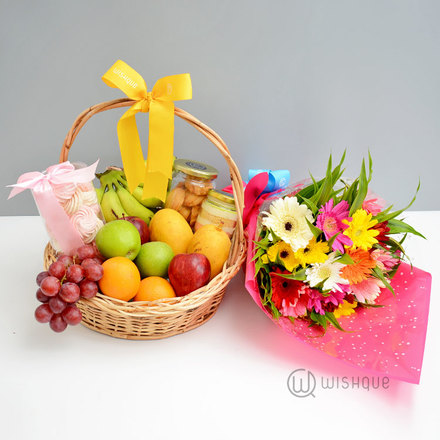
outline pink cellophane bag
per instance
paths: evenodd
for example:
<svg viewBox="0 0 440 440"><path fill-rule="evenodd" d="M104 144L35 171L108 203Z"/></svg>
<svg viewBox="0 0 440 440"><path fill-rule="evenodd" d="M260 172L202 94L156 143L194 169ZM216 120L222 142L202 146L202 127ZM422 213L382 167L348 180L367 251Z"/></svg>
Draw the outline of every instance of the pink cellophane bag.
<svg viewBox="0 0 440 440"><path fill-rule="evenodd" d="M248 251L245 269L245 286L256 303L273 322L287 333L333 357L364 370L368 373L386 375L392 378L412 383L419 383L423 358L429 309L431 282L431 274L404 263L401 264L391 283L396 295L395 297L388 289L382 289L379 299L375 302L385 307L362 309L352 315L342 318L340 322L345 332L329 326L325 334L319 333L313 328L309 328L307 322L297 319L293 323L287 318L274 319L271 313L262 306L259 290L255 277L255 264L252 260L255 250L253 241L256 235L258 217L262 203L277 194L273 193L261 195L268 182L268 173L263 173L254 177L246 186L245 197L244 223L248 236ZM303 186L299 183L298 190Z"/></svg>

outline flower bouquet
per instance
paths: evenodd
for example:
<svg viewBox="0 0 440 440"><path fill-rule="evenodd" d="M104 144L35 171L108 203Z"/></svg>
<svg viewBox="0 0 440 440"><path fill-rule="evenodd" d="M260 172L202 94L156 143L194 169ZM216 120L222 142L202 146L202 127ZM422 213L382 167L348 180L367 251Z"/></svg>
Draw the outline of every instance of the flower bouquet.
<svg viewBox="0 0 440 440"><path fill-rule="evenodd" d="M392 206L385 208L385 201L371 192L368 187L372 177L372 162L369 156L369 171L363 161L359 178L349 181L343 177L344 154L339 164L333 169L331 156L325 177L318 181L313 178L282 191L261 196L261 189L267 180L267 175L261 175L247 185L245 217L249 239L249 247L246 271L246 287L260 307L284 330L331 355L372 371L392 375L403 380L418 382L423 353L429 303L430 275L403 263L405 256L403 244L408 234L424 236L398 217L414 202L415 196L407 207L393 212Z"/></svg>

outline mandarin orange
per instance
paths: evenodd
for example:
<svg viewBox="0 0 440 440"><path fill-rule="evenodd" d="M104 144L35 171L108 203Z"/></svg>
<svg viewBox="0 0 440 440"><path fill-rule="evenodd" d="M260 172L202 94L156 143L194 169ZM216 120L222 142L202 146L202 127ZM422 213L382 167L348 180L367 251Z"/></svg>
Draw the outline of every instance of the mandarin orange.
<svg viewBox="0 0 440 440"><path fill-rule="evenodd" d="M103 276L99 282L100 291L107 296L125 301L128 301L134 297L138 291L141 280L139 271L135 264L129 259L125 257L114 257L105 261L102 265L104 271Z"/></svg>
<svg viewBox="0 0 440 440"><path fill-rule="evenodd" d="M171 298L175 297L176 295L173 288L169 282L165 279L157 276L153 276L145 278L141 282L138 291L133 301L153 301L158 299Z"/></svg>

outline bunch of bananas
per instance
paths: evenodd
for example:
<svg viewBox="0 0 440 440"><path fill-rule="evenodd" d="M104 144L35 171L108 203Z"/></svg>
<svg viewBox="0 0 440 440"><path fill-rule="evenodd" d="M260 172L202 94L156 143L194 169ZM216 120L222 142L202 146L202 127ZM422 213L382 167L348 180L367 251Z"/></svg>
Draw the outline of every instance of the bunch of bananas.
<svg viewBox="0 0 440 440"><path fill-rule="evenodd" d="M101 174L97 174L101 184L101 188L95 188L104 217L107 222L129 216L139 217L148 224L157 209L163 206L163 203L157 198L142 199L143 188L139 185L131 195L127 187L127 182L123 170L115 167L111 167Z"/></svg>

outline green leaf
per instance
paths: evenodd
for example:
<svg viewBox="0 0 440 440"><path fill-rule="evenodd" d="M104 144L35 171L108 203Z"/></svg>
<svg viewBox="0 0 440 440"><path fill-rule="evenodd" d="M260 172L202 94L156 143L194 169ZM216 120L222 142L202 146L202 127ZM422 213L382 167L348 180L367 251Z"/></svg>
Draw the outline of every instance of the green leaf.
<svg viewBox="0 0 440 440"><path fill-rule="evenodd" d="M273 316L276 319L280 319L278 318L282 315L281 314L272 302L270 302L270 306Z"/></svg>
<svg viewBox="0 0 440 440"><path fill-rule="evenodd" d="M341 257L336 260L338 263L345 264L354 264L354 262L352 258L347 254L342 254Z"/></svg>
<svg viewBox="0 0 440 440"><path fill-rule="evenodd" d="M295 272L291 274L276 274L276 276L279 276L283 278L295 280L300 281L305 281L306 279L305 270L307 269L300 269Z"/></svg>
<svg viewBox="0 0 440 440"><path fill-rule="evenodd" d="M382 271L382 270L377 267L376 266L373 270L374 276L382 281L385 286L395 295L395 293L392 287L389 283L387 279L385 277Z"/></svg>
<svg viewBox="0 0 440 440"><path fill-rule="evenodd" d="M298 196L297 194L297 197L300 203L302 201L312 212L314 216L318 212L318 208L313 201L302 196Z"/></svg>
<svg viewBox="0 0 440 440"><path fill-rule="evenodd" d="M410 233L418 236L425 239L427 238L417 231L411 226L404 222L400 220L395 219L391 219L389 220L388 221L388 226L390 229L389 234Z"/></svg>
<svg viewBox="0 0 440 440"><path fill-rule="evenodd" d="M339 232L337 233L331 237L329 241L328 242L329 249L332 250L332 245L333 247L334 242L336 239L342 232Z"/></svg>
<svg viewBox="0 0 440 440"><path fill-rule="evenodd" d="M360 306L366 308L383 308L384 306L385 305L375 304L371 304L358 302L358 306Z"/></svg>
<svg viewBox="0 0 440 440"><path fill-rule="evenodd" d="M373 169L373 164L371 155L370 151L368 151L369 161L369 174L367 183L369 184L371 182Z"/></svg>
<svg viewBox="0 0 440 440"><path fill-rule="evenodd" d="M334 201L335 206L339 201L337 199L340 193L342 193L344 190L344 188L341 188L337 190L332 192L329 197L329 201L331 199L335 200Z"/></svg>
<svg viewBox="0 0 440 440"><path fill-rule="evenodd" d="M284 264L282 260L279 255L279 254L278 252L275 260L275 264L279 266L284 268Z"/></svg>
<svg viewBox="0 0 440 440"><path fill-rule="evenodd" d="M261 291L263 291L262 300L262 304L265 306L269 305L269 304L271 300L271 286L270 277L268 273L261 270L258 274L257 279L257 283L259 287L260 291L260 298L261 296Z"/></svg>
<svg viewBox="0 0 440 440"><path fill-rule="evenodd" d="M323 327L325 330L327 326L327 320L325 315L321 315L312 310L310 313L310 316L311 320L317 323Z"/></svg>
<svg viewBox="0 0 440 440"><path fill-rule="evenodd" d="M399 263L394 266L392 270L387 273L387 275L389 279L393 279L398 270L400 266L400 260ZM412 268L412 263L411 266Z"/></svg>
<svg viewBox="0 0 440 440"><path fill-rule="evenodd" d="M314 184L309 185L305 187L296 194L297 198L299 197L303 197L308 199L314 195L315 194L316 194L322 184L323 180L316 182L314 180Z"/></svg>
<svg viewBox="0 0 440 440"><path fill-rule="evenodd" d="M335 317L333 313L327 312L326 312L325 316L326 318L333 326L342 331L345 331L340 325L336 318Z"/></svg>
<svg viewBox="0 0 440 440"><path fill-rule="evenodd" d="M359 185L359 180L355 179L351 185L347 188L342 197L342 200L344 200L348 202L350 206L351 206L357 193L358 183Z"/></svg>
<svg viewBox="0 0 440 440"><path fill-rule="evenodd" d="M345 159L346 154L346 150L344 150L344 152L339 163L335 168L332 173L332 188L333 188L337 181L340 180L341 177L345 170L346 169L341 169L342 166ZM330 200L331 196L330 194L327 200Z"/></svg>
<svg viewBox="0 0 440 440"><path fill-rule="evenodd" d="M407 237L407 234L405 233L399 242L398 242L401 247L402 247L403 244ZM402 251L403 253L403 250Z"/></svg>
<svg viewBox="0 0 440 440"><path fill-rule="evenodd" d="M404 239L405 239L406 235L405 233L405 235L400 242L398 242L389 236L385 244L389 246L389 249L384 248L384 247L379 245L375 245L375 247L382 249L386 251L391 251L395 257L401 260L403 258L396 255L394 255L398 249L402 254L403 256L409 259L402 245Z"/></svg>
<svg viewBox="0 0 440 440"><path fill-rule="evenodd" d="M415 195L414 196L408 205L404 208L394 212L390 213L389 214L389 210L380 213L376 216L372 218L376 219L379 223L393 219L398 216L403 212L411 207L414 202L415 201L421 185L419 180Z"/></svg>
<svg viewBox="0 0 440 440"><path fill-rule="evenodd" d="M315 226L306 218L307 223L309 227L315 238L317 238L324 232Z"/></svg>
<svg viewBox="0 0 440 440"><path fill-rule="evenodd" d="M362 208L362 204L367 194L368 188L368 183L366 175L365 160L363 160L362 163L361 172L359 178L359 188L355 198L351 206L349 214L351 217L358 209Z"/></svg>
<svg viewBox="0 0 440 440"><path fill-rule="evenodd" d="M329 292L328 290L326 291L325 292L323 287L325 283L328 280L329 276L318 283L312 286L315 289L321 291L326 297L325 293Z"/></svg>
<svg viewBox="0 0 440 440"><path fill-rule="evenodd" d="M274 240L269 240L269 234L272 232L266 228L258 241L253 241L254 244L256 248L262 249L266 250L273 244Z"/></svg>
<svg viewBox="0 0 440 440"><path fill-rule="evenodd" d="M345 170L341 170L341 168L345 160L346 154L346 150L344 150L343 156L342 154L339 164L335 167L335 168L332 173L332 179L333 185L339 180Z"/></svg>
<svg viewBox="0 0 440 440"><path fill-rule="evenodd" d="M320 206L324 203L321 201L325 199L325 193L330 190L330 192L333 185L332 184L332 155L330 155L328 161L326 174L318 191L310 199L318 206Z"/></svg>
<svg viewBox="0 0 440 440"><path fill-rule="evenodd" d="M254 257L253 257L251 261L254 261L261 257L265 254L265 249L261 248L259 248L256 252Z"/></svg>
<svg viewBox="0 0 440 440"><path fill-rule="evenodd" d="M338 166L339 168L340 169L345 160L346 156L346 154L347 150L345 148L343 154L344 155L342 155Z"/></svg>
<svg viewBox="0 0 440 440"><path fill-rule="evenodd" d="M313 183L314 193L316 193L318 189L318 184L312 174L309 172L310 177Z"/></svg>
<svg viewBox="0 0 440 440"><path fill-rule="evenodd" d="M385 218L391 211L391 210L393 207L393 205L391 205L383 211L381 212L376 216L373 218L375 219L380 223L382 222L381 218Z"/></svg>
<svg viewBox="0 0 440 440"><path fill-rule="evenodd" d="M261 270L262 270L268 273L270 271L270 267L268 264L264 264L260 258L255 261L255 277L258 275Z"/></svg>
<svg viewBox="0 0 440 440"><path fill-rule="evenodd" d="M261 260L257 260L259 261L256 261L255 266L255 277L256 277L262 268L263 265L262 264Z"/></svg>
<svg viewBox="0 0 440 440"><path fill-rule="evenodd" d="M375 243L372 248L379 249L380 249L386 252L389 252L394 253L398 250L401 250L403 253L403 249L401 246L399 242L390 237L388 237L386 241L382 244L386 245L386 247L379 243Z"/></svg>
<svg viewBox="0 0 440 440"><path fill-rule="evenodd" d="M305 187L297 193L297 197L307 199L319 208L322 204L328 201L333 193L333 187L337 181L338 181L342 174L341 168L346 156L345 150L339 163L332 172L332 158L331 154L327 166L326 177L318 181L316 181L312 175L310 175L313 183ZM323 203L317 203L321 200Z"/></svg>

